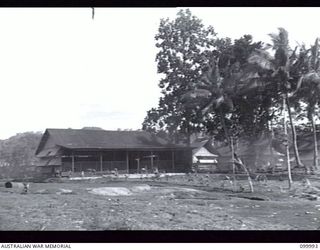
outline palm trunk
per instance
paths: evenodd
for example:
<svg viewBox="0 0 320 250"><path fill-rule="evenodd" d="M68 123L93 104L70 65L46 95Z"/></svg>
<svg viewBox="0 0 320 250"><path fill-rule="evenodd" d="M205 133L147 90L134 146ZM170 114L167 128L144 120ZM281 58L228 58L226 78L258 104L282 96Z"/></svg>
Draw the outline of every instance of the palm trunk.
<svg viewBox="0 0 320 250"><path fill-rule="evenodd" d="M186 130L186 138L187 136L186 141L187 147L190 147L191 143L191 135L190 130L189 119L187 119Z"/></svg>
<svg viewBox="0 0 320 250"><path fill-rule="evenodd" d="M230 140L230 145L232 157L232 161L233 177L233 190L235 193L236 189L236 178L235 173L236 175L235 170L236 170L235 167L234 151L233 137L231 137Z"/></svg>
<svg viewBox="0 0 320 250"><path fill-rule="evenodd" d="M227 141L227 142L230 146L230 140L229 135L225 122L223 114L221 107L219 109L220 120L222 127L224 131L225 137Z"/></svg>
<svg viewBox="0 0 320 250"><path fill-rule="evenodd" d="M191 136L189 132L187 134L187 146L190 147L191 143L191 139L190 138Z"/></svg>
<svg viewBox="0 0 320 250"><path fill-rule="evenodd" d="M314 120L314 116L315 115L311 114L311 119L309 120L311 120L313 136L314 144L314 166L315 170L318 170L318 148L317 141L316 126Z"/></svg>
<svg viewBox="0 0 320 250"><path fill-rule="evenodd" d="M223 128L226 139L231 151L232 166L233 174L233 191L236 191L236 175L235 170L234 152L234 148L233 139L232 135L230 138L229 135L228 130L226 126L223 114L221 107L219 109L220 120L222 127Z"/></svg>
<svg viewBox="0 0 320 250"><path fill-rule="evenodd" d="M234 154L235 154L233 138L231 135L229 139L229 134L225 123L223 114L221 108L219 108L220 118L221 123L228 143L230 147L231 152L233 176L233 191L236 191L236 174ZM247 175L250 188L250 192L254 192L252 181L248 170L247 169L243 164L242 166L244 169Z"/></svg>
<svg viewBox="0 0 320 250"><path fill-rule="evenodd" d="M289 118L290 122L291 132L292 130L293 146L294 152L296 163L298 167L303 166L302 162L301 162L298 150L297 141L297 139L295 127L293 122L292 115L290 108L289 99L287 93L285 99L288 111Z"/></svg>
<svg viewBox="0 0 320 250"><path fill-rule="evenodd" d="M274 132L272 124L272 121L270 121L270 128L271 134L271 138L269 146L271 157L271 164L272 172L273 174L273 170L275 166L275 159L273 147L272 143L274 139Z"/></svg>
<svg viewBox="0 0 320 250"><path fill-rule="evenodd" d="M292 183L291 169L290 162L289 144L288 139L287 124L286 124L287 122L285 109L286 105L286 98L284 98L283 101L283 105L284 123L284 132L286 140L287 140L285 145L286 149L287 166L288 172L288 183L289 189L291 189Z"/></svg>
<svg viewBox="0 0 320 250"><path fill-rule="evenodd" d="M245 171L245 172L247 176L250 189L250 192L253 193L254 191L251 177L249 172L245 165L243 164L242 166Z"/></svg>

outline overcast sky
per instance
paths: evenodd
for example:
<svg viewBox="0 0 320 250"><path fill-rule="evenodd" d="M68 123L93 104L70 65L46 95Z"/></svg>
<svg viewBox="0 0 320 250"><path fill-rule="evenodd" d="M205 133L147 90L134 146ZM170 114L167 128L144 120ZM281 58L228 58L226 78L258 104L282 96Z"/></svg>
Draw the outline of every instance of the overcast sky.
<svg viewBox="0 0 320 250"><path fill-rule="evenodd" d="M95 19L91 20L91 9L87 8L62 9L26 8L16 9L0 8L0 82L1 86L0 109L0 139L4 139L21 132L30 131L43 131L47 128L81 128L85 126L94 126L106 129L128 128L139 129L148 109L157 105L160 94L155 59L156 51L154 37L158 29L160 18L174 18L178 10L174 8L95 8ZM255 40L269 41L268 33L277 32L277 27L283 27L288 30L292 46L302 42L309 46L320 33L317 28L320 23L320 8L190 8L193 14L202 19L205 25L212 25L220 37L238 38L245 34L252 34Z"/></svg>

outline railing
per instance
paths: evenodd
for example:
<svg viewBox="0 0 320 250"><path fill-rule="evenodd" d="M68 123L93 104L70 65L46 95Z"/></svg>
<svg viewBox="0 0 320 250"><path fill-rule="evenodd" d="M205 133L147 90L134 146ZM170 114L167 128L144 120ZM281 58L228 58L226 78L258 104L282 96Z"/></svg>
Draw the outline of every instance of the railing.
<svg viewBox="0 0 320 250"><path fill-rule="evenodd" d="M74 172L100 172L101 170L104 172L114 171L116 169L122 172L127 170L127 161L102 161L102 170L100 161L75 161L74 166ZM153 163L153 169L152 169L150 160L142 160L139 164L139 170L141 171L142 168L146 169L148 172L152 172L156 167L161 172L185 172L185 168L186 168L185 164L175 164L174 168L171 160L154 160ZM72 170L72 162L62 162L62 171L67 172ZM130 168L130 174L138 171L138 162L132 163L131 161Z"/></svg>
<svg viewBox="0 0 320 250"><path fill-rule="evenodd" d="M84 171L84 172L91 171L101 171L101 165L100 161L76 161L74 164L74 170L75 172L79 172ZM103 161L102 164L102 171L112 171L116 168L119 170L125 170L127 169L127 165L126 161ZM63 162L62 167L63 171L71 171L72 169L72 163L68 162Z"/></svg>

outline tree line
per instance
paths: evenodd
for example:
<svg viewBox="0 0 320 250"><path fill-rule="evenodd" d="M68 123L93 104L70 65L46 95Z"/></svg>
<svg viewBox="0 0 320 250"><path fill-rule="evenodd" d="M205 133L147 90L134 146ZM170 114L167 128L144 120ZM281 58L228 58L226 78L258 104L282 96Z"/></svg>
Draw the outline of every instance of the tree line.
<svg viewBox="0 0 320 250"><path fill-rule="evenodd" d="M313 133L314 145L314 167L318 169L318 161L316 124L318 117L320 90L320 69L319 40L315 39L314 45L308 47L304 44L291 48L289 42L289 33L283 28L279 28L277 32L269 34L271 40L271 44L262 41L254 42L252 35L246 34L235 40L219 37L212 26L205 26L200 19L193 15L189 9L178 11L175 20L161 19L158 32L155 37L158 52L156 58L158 72L162 77L159 83L161 95L158 106L148 111L142 126L144 130L155 132L177 140L183 136L186 144L190 145L190 137L193 133L204 132L232 147L233 141L241 138L249 140L253 138L259 138L263 133L274 137L275 131L282 131L283 144L286 148L288 169L290 173L289 146L292 146L297 166L303 166L299 154L297 143L297 130L308 128Z"/></svg>
<svg viewBox="0 0 320 250"><path fill-rule="evenodd" d="M34 164L36 160L35 151L39 143L42 136L42 132L26 132L22 133L19 133L7 139L0 141L0 167L15 167L35 165Z"/></svg>

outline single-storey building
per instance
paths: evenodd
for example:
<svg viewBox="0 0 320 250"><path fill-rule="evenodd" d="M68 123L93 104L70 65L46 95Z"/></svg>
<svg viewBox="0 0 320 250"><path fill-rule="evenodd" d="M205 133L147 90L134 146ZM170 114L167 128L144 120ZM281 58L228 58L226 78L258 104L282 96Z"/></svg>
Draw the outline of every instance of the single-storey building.
<svg viewBox="0 0 320 250"><path fill-rule="evenodd" d="M91 171L98 172L108 172L116 170L120 173L135 173L143 171L152 172L156 170L163 172L190 172L192 163L192 148L181 145L173 144L151 133L144 131L116 131L85 129L46 129L41 139L35 154L40 159L38 164L44 174L52 175L58 172L71 172L71 173Z"/></svg>
<svg viewBox="0 0 320 250"><path fill-rule="evenodd" d="M190 146L194 149L192 151L193 165L198 171L215 172L216 172L217 168L217 162L218 154L215 153L214 150L212 143L212 140L207 138L198 138L192 142Z"/></svg>

